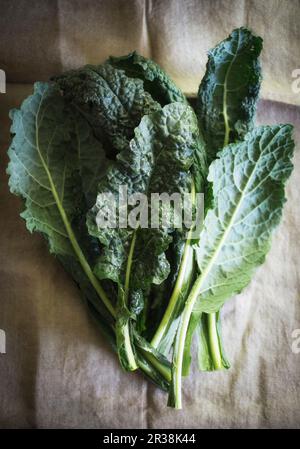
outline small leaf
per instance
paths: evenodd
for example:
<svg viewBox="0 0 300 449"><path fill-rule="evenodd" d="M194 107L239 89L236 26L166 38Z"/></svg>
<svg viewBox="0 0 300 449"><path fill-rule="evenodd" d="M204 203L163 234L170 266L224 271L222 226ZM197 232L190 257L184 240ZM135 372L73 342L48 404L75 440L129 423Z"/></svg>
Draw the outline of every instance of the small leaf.
<svg viewBox="0 0 300 449"><path fill-rule="evenodd" d="M199 87L197 112L201 129L208 146L208 157L209 163L215 158L217 151L231 142L242 139L245 134L252 128L252 123L260 87L261 75L260 65L258 60L262 47L262 39L253 35L250 31L242 27L233 31L227 39L223 41L208 53L208 61L205 75Z"/></svg>

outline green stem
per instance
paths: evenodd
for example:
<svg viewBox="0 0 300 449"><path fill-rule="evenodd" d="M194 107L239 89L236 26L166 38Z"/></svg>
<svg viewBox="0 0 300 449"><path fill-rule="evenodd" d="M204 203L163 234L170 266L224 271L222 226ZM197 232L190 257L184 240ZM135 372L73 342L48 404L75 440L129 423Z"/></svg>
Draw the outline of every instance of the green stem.
<svg viewBox="0 0 300 449"><path fill-rule="evenodd" d="M172 371L172 379L169 394L168 402L168 406L173 407L176 409L182 409L181 389L182 381L182 375L183 359L185 344L185 340L181 340L179 331L177 331L173 356ZM179 329L182 323L182 318L181 316Z"/></svg>
<svg viewBox="0 0 300 449"><path fill-rule="evenodd" d="M171 382L172 374L171 375L171 370L166 366L159 362L159 361L154 355L149 352L142 349L140 350L144 357L149 361L151 365L155 367L160 374L164 377L167 382Z"/></svg>
<svg viewBox="0 0 300 449"><path fill-rule="evenodd" d="M123 329L124 346L126 354L128 365L127 363L127 368L131 371L138 369L138 366L135 359L134 351L132 347L131 337L130 332L130 319L128 319ZM130 285L130 277L133 259L134 250L136 241L136 231L135 231L132 238L128 256L127 263L125 278L124 293L124 297L125 305L128 306L128 302Z"/></svg>
<svg viewBox="0 0 300 449"><path fill-rule="evenodd" d="M137 349L137 362L139 366L139 367L145 376L155 383L155 385L162 389L164 391L168 392L170 383L168 380L166 380L165 376L161 377L159 371L154 369L152 364L146 359L145 355L141 350Z"/></svg>
<svg viewBox="0 0 300 449"><path fill-rule="evenodd" d="M223 368L221 351L220 350L219 340L217 330L217 322L216 313L210 313L207 315L208 323L209 345L212 359L215 370L219 370Z"/></svg>
<svg viewBox="0 0 300 449"><path fill-rule="evenodd" d="M170 383L172 377L170 368L169 368L158 360L154 355L147 351L141 348L137 347L136 350L138 354L140 353L149 363L149 364L157 370L164 378L168 383ZM138 356L137 361L138 367L143 370L144 370L144 365L142 360L140 364L140 360ZM111 327L114 332L115 332L115 326L111 323Z"/></svg>
<svg viewBox="0 0 300 449"><path fill-rule="evenodd" d="M158 328L157 329L152 339L151 344L154 348L158 348L163 338L166 334L174 317L174 313L178 304L178 299L183 289L184 284L187 282L187 274L191 259L193 259L193 250L191 246L191 238L193 230L192 226L188 233L187 239L184 248L184 250L177 279L170 299L166 310ZM192 181L191 197L192 205L196 204L195 203L195 189L194 184Z"/></svg>
<svg viewBox="0 0 300 449"><path fill-rule="evenodd" d="M75 253L86 275L96 291L98 295L114 318L116 317L116 312L114 308L104 290L100 284L98 280L92 271L78 243L73 231L67 218L64 210L62 209L60 212L65 225L66 230Z"/></svg>
<svg viewBox="0 0 300 449"><path fill-rule="evenodd" d="M177 333L176 342L173 359L173 375L172 379L174 400L174 404L172 403L173 406L178 409L182 409L181 389L182 371L184 351L187 332L190 319L193 310L194 304L198 296L198 291L201 284L201 277L199 276L194 285L186 302L182 315Z"/></svg>
<svg viewBox="0 0 300 449"><path fill-rule="evenodd" d="M125 278L125 288L124 290L125 294L125 298L126 306L128 303L128 299L130 283L130 277L133 259L133 255L136 241L136 231L134 231L133 236L131 242L130 248L127 261L126 273Z"/></svg>
<svg viewBox="0 0 300 449"><path fill-rule="evenodd" d="M170 368L162 363L155 357L143 350L137 346L136 349L136 359L139 367L146 377L149 377L157 386L165 391L168 391L171 378L171 372ZM117 352L117 348L115 342L115 327L113 323L107 323L106 318L103 317L101 308L99 308L99 304L92 301L87 297L87 301L90 312L100 328L103 334L108 340L115 352ZM110 330L113 331L111 334Z"/></svg>

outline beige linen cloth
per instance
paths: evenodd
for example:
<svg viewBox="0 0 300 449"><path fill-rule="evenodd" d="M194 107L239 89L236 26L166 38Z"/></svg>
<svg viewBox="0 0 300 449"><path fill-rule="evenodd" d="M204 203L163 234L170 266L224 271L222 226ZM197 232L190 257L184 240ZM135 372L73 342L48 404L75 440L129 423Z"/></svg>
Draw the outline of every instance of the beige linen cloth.
<svg viewBox="0 0 300 449"><path fill-rule="evenodd" d="M7 72L7 94L0 94L1 183L0 214L0 328L6 332L6 354L0 354L0 428L7 428L139 428L300 427L300 354L292 352L293 330L300 329L300 271L299 264L300 242L300 206L299 197L300 175L300 95L292 91L292 71L300 67L300 2L296 0L235 0L231 1L179 0L136 1L132 0L73 1L69 0L0 1L0 68ZM195 94L206 65L206 51L230 33L234 27L245 25L264 38L262 99L258 105L258 123L292 123L295 127L296 150L294 160L295 168L287 187L287 201L282 222L273 239L272 248L264 265L258 269L249 287L225 306L223 313L223 333L228 356L232 364L230 371L200 374L194 365L191 377L183 381L184 410L176 411L166 407L166 396L138 374L128 374L121 371L116 357L104 341L82 304L76 287L54 257L50 256L43 240L39 235L29 235L20 217L21 201L8 193L6 170L9 135L8 109L18 105L32 90L32 83L67 69L88 63L100 63L110 54L119 55L135 49L159 62L186 93Z"/></svg>

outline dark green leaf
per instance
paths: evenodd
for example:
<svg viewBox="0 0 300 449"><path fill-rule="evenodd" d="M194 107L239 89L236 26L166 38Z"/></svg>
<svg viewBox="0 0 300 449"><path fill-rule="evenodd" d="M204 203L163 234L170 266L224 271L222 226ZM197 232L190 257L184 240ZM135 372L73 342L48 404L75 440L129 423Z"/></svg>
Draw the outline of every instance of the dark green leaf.
<svg viewBox="0 0 300 449"><path fill-rule="evenodd" d="M179 103L173 103L162 110L144 117L135 132L135 137L131 142L129 148L118 155L116 163L110 169L99 185L99 199L94 207L88 215L88 225L90 233L98 238L105 247L103 255L97 269L97 273L100 278L110 278L115 282L124 281L131 239L136 235L135 249L131 274L131 286L137 289L145 289L152 283L160 284L169 273L169 265L164 254L171 240L168 229L133 229L129 226L125 228L105 228L99 229L97 225L97 216L104 208L102 193L111 192L117 205L120 198L119 187L126 185L128 196L137 193L146 194L150 205L151 193L183 193L189 191L190 179L189 169L192 163L195 149L199 143L199 137L195 115L189 106Z"/></svg>
<svg viewBox="0 0 300 449"><path fill-rule="evenodd" d="M124 289L124 303L126 307L130 307L130 295L134 295L132 303L139 297L139 305L142 306L143 295L148 293L152 283L159 284L165 280L169 273L169 265L165 253L171 241L170 226L150 229L141 227L132 228L128 222L127 227L99 227L99 214L103 214L104 207L111 215L112 205L112 198L104 199L103 194L109 192L117 206L122 196L121 187L126 186L127 196L144 194L148 203L143 206L150 218L152 193L166 193L171 194L188 192L191 180L189 169L192 164L195 150L199 144L199 137L196 118L191 108L183 103L174 103L166 106L161 110L144 117L135 132L135 137L130 143L129 147L118 155L116 162L108 171L106 175L99 184L99 194L96 204L88 215L88 226L90 234L98 238L103 246L103 253L94 271L100 279L108 278L119 284L120 289ZM127 313L121 324L124 333L128 334L129 317ZM134 351L128 347L128 352L131 356ZM120 348L124 347L125 342L120 341ZM123 351L120 358L124 358ZM123 362L123 366L129 365Z"/></svg>
<svg viewBox="0 0 300 449"><path fill-rule="evenodd" d="M116 68L125 70L127 76L143 80L145 90L149 92L154 100L158 101L162 106L174 102L181 102L186 103L187 101L184 95L159 65L153 61L134 52L121 57L110 57L108 62Z"/></svg>
<svg viewBox="0 0 300 449"><path fill-rule="evenodd" d="M208 156L209 162L215 158L217 151L229 143L242 138L252 127L252 122L255 111L255 107L258 96L261 78L260 64L258 60L262 47L262 39L253 35L250 31L244 28L240 28L233 31L229 37L208 52L208 61L205 75L200 85L198 96L198 105L197 110L201 129L208 145Z"/></svg>
<svg viewBox="0 0 300 449"><path fill-rule="evenodd" d="M109 157L113 157L119 152L127 148L130 140L132 139L134 129L139 123L144 114L160 109L160 105L152 99L151 95L144 90L143 82L139 79L135 79L127 77L124 71L117 69L108 64L94 66L89 65L77 70L70 71L54 79L64 94L65 98L81 112L91 125L95 134L105 147L106 152Z"/></svg>

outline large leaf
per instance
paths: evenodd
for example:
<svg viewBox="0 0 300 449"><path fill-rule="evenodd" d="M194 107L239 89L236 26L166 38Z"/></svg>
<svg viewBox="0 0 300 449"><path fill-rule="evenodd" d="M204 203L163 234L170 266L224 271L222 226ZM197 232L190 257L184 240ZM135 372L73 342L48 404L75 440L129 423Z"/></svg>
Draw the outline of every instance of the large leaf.
<svg viewBox="0 0 300 449"><path fill-rule="evenodd" d="M8 153L10 158L8 169L10 190L25 199L25 210L21 215L26 221L27 228L32 232L37 231L43 234L49 243L50 251L54 253L79 286L83 297L101 329L114 347L115 341L115 333L113 316L115 312L112 302L115 295L111 285L105 284L106 293L93 273L92 268L99 256L99 242L86 232L85 213L94 197L97 183L106 171L108 164L101 144L94 137L90 127L80 115L67 107L57 87L46 83L36 83L33 95L26 99L20 109L10 112L13 122L11 130L14 137ZM139 365L143 372L160 386L166 389L166 382L170 377L166 366L161 366L160 361L154 364L147 354L142 355L138 349Z"/></svg>
<svg viewBox="0 0 300 449"><path fill-rule="evenodd" d="M139 78L143 80L145 90L151 94L152 98L159 102L162 106L174 102L180 102L187 103L186 98L182 92L174 83L160 66L150 59L144 57L134 52L121 57L110 57L108 61L110 64L117 68L125 70L126 75L130 77Z"/></svg>
<svg viewBox="0 0 300 449"><path fill-rule="evenodd" d="M148 295L151 284L160 284L169 275L169 265L165 253L171 241L170 231L172 226L153 228L147 228L139 227L135 229L130 226L107 228L98 226L98 216L105 208L111 212L112 207L110 197L106 202L103 194L109 192L118 205L121 198L120 187L127 186L127 197L136 194L144 194L147 200L146 209L151 205L151 193L162 194L184 193L190 190L191 177L189 170L193 162L194 153L200 144L200 140L196 117L193 111L189 106L182 103L174 103L166 106L161 110L144 117L135 131L135 137L130 143L129 147L118 155L116 162L108 171L106 175L99 184L99 196L95 206L88 215L88 226L90 234L98 238L104 247L100 261L95 268L95 272L100 279L108 278L119 284L119 309L118 319L120 359L125 368L131 367L128 359L132 359L132 350L126 361L124 348L128 338L128 325L130 318L130 313L126 311L126 307L139 314L143 309L145 297ZM148 214L150 219L150 208Z"/></svg>
<svg viewBox="0 0 300 449"><path fill-rule="evenodd" d="M133 136L134 129L139 123L143 115L147 114L155 110L160 109L160 106L144 88L142 80L130 78L126 76L124 70L119 70L108 64L94 66L88 65L80 69L67 72L62 75L55 78L54 79L62 90L67 101L71 102L88 120L92 127L96 135L104 145L106 151L109 156L113 156L117 153L127 148L129 142Z"/></svg>
<svg viewBox="0 0 300 449"><path fill-rule="evenodd" d="M260 81L260 68L258 59L262 44L261 39L254 36L247 30L243 28L233 31L229 38L222 42L209 52L209 58L206 73L200 86L198 96L198 112L200 124L207 144L208 157L210 161L215 159L217 150L243 137L244 133L253 127L253 122ZM197 329L199 362L198 366L206 370L210 365L214 370L218 366L227 368L226 357L222 355L223 347L219 331L220 325L220 315L216 316L196 313L197 316L191 318L189 328L189 340L190 340L199 316L199 324ZM213 196L209 183L206 187L205 202L205 209L208 210L213 200ZM213 363L211 353L219 354L219 363ZM188 352L185 356L185 366L189 365L190 355ZM189 352L189 343L186 347Z"/></svg>
<svg viewBox="0 0 300 449"><path fill-rule="evenodd" d="M153 61L133 52L128 55L120 57L110 57L108 61L112 66L125 70L126 76L143 79L144 87L151 95L156 100L162 105L174 102L180 102L187 103L185 96L177 87L164 71ZM175 231L172 237L181 241L182 251L177 252L179 248L178 241L175 245L172 241L167 254L172 263L170 275L166 281L153 289L152 292L155 296L154 304L151 304L150 314L147 327L155 329L165 309L166 301L175 286L176 278L174 275L176 268L173 263L176 259L179 271L181 258L186 241L181 232ZM193 176L197 191L202 192L206 175L206 161L203 142L194 153ZM167 345L163 344L164 348L160 345L159 349L167 353L172 343L176 326L172 326L172 332L164 337L165 342L168 341ZM180 302L184 303L184 286L180 285L177 289L181 297L181 301L176 301L177 305L172 316L177 314L180 309ZM144 322L147 318L147 306L143 308ZM145 323L140 328L146 328ZM166 334L168 325L165 329Z"/></svg>
<svg viewBox="0 0 300 449"><path fill-rule="evenodd" d="M174 102L180 102L187 103L186 98L182 92L174 83L159 65L153 61L134 52L125 56L117 57L110 57L108 62L117 68L125 70L126 75L130 77L139 78L143 80L145 90L149 92L154 99L159 102L162 106ZM186 241L181 232L175 231L172 235L175 239L177 243L172 242L168 250L168 259L170 262L171 272L166 282L152 288L152 293L155 299L150 306L149 315L145 306L144 311L144 320L147 320L147 325L143 324L142 329L148 329L150 335L157 326L166 307L166 303L175 285L176 279L175 272L179 270L183 251ZM206 162L202 144L195 153L194 157L195 161L193 165L193 176L197 191L203 192L204 180L206 177ZM172 335L166 337L169 343L163 352L167 353L172 342L174 331L177 326L173 326ZM184 288L180 288L182 298ZM178 239L182 243L179 245Z"/></svg>
<svg viewBox="0 0 300 449"><path fill-rule="evenodd" d="M208 155L209 161L213 160L218 150L229 143L242 138L252 127L252 121L258 96L261 78L261 72L258 58L262 48L262 39L253 35L250 31L244 28L240 28L233 31L229 37L208 52L208 61L205 75L200 85L198 95L198 105L197 110L201 129L208 145Z"/></svg>
<svg viewBox="0 0 300 449"><path fill-rule="evenodd" d="M92 239L85 231L86 238L81 237L81 215L87 207L86 200L93 189L93 179L103 173L103 169L106 165L104 154L101 144L96 141L88 127L80 122L74 122L75 117L66 112L66 107L57 87L44 83L36 83L34 94L24 101L20 110L12 111L11 116L13 121L11 131L14 136L8 153L10 158L8 169L10 191L25 198L25 208L21 215L25 219L27 228L32 232L37 231L42 233L47 239L51 252L57 255L75 276L75 280L80 284L84 285L87 278L110 312L114 315L114 309L92 271L89 261L92 255L89 250L94 247ZM87 153L83 157L83 151L87 148L92 148L99 156L96 164L93 158L90 162Z"/></svg>
<svg viewBox="0 0 300 449"><path fill-rule="evenodd" d="M168 355L171 349L179 322L179 316L184 306L195 272L195 261L192 247L192 243L195 239L195 230L190 229L188 234L184 231L176 229L173 234L173 241L170 247L169 256L172 262L172 269L169 277L165 283L160 285L157 292L162 301L156 303L161 307L156 307L157 311L156 316L161 318L154 334L152 335L151 344L165 355ZM191 177L192 179L190 197L191 204L194 211L194 217L201 218L201 209L202 201L199 202L196 194L204 193L207 174L206 147L201 134L199 131L199 143L195 149L194 154L193 164L191 168ZM168 302L166 307L166 298L168 298Z"/></svg>
<svg viewBox="0 0 300 449"><path fill-rule="evenodd" d="M189 364L186 338L189 334L189 323L201 312L211 313L219 311L225 301L240 291L248 284L255 269L263 262L270 247L272 233L280 220L285 199L284 185L292 170L291 158L293 154L294 145L291 135L292 127L288 125L262 126L247 135L244 142L229 145L220 152L217 159L210 166L208 179L212 184L214 201L213 208L207 212L199 241L195 248L197 261L200 273L187 299L181 318L176 340L173 362L173 374L168 404L181 409L181 375L186 373ZM217 350L217 366L224 365L222 348ZM214 326L214 338L216 342L210 348L220 346L218 328Z"/></svg>
<svg viewBox="0 0 300 449"><path fill-rule="evenodd" d="M109 169L106 176L100 181L98 189L100 199L88 215L88 225L90 233L99 238L101 242L106 248L97 271L100 278L109 278L117 282L121 279L124 281L131 239L136 233L135 247L136 249L132 266L131 283L138 288L146 289L150 282L159 283L168 275L168 264L163 253L170 243L169 228L150 229L144 228L134 229L129 226L122 228L105 228L99 229L97 225L97 216L105 206L102 195L107 192L112 193L117 205L120 198L120 186L127 185L127 196L139 193L145 194L150 205L152 193L181 193L188 192L190 188L191 177L189 170L193 161L193 155L200 142L196 118L191 108L187 105L179 103L173 103L156 112L144 117L135 131L135 137L128 148L118 155L116 163Z"/></svg>
<svg viewBox="0 0 300 449"><path fill-rule="evenodd" d="M244 142L227 146L219 155L218 159L211 164L208 179L213 185L214 207L207 213L199 243L195 248L200 274L195 286L198 297L196 309L207 312L214 312L218 310L226 299L239 292L247 285L255 268L263 262L270 246L270 238L280 219L285 200L284 185L292 170L291 158L293 153L294 144L291 135L292 126L288 125L263 126L248 134Z"/></svg>

